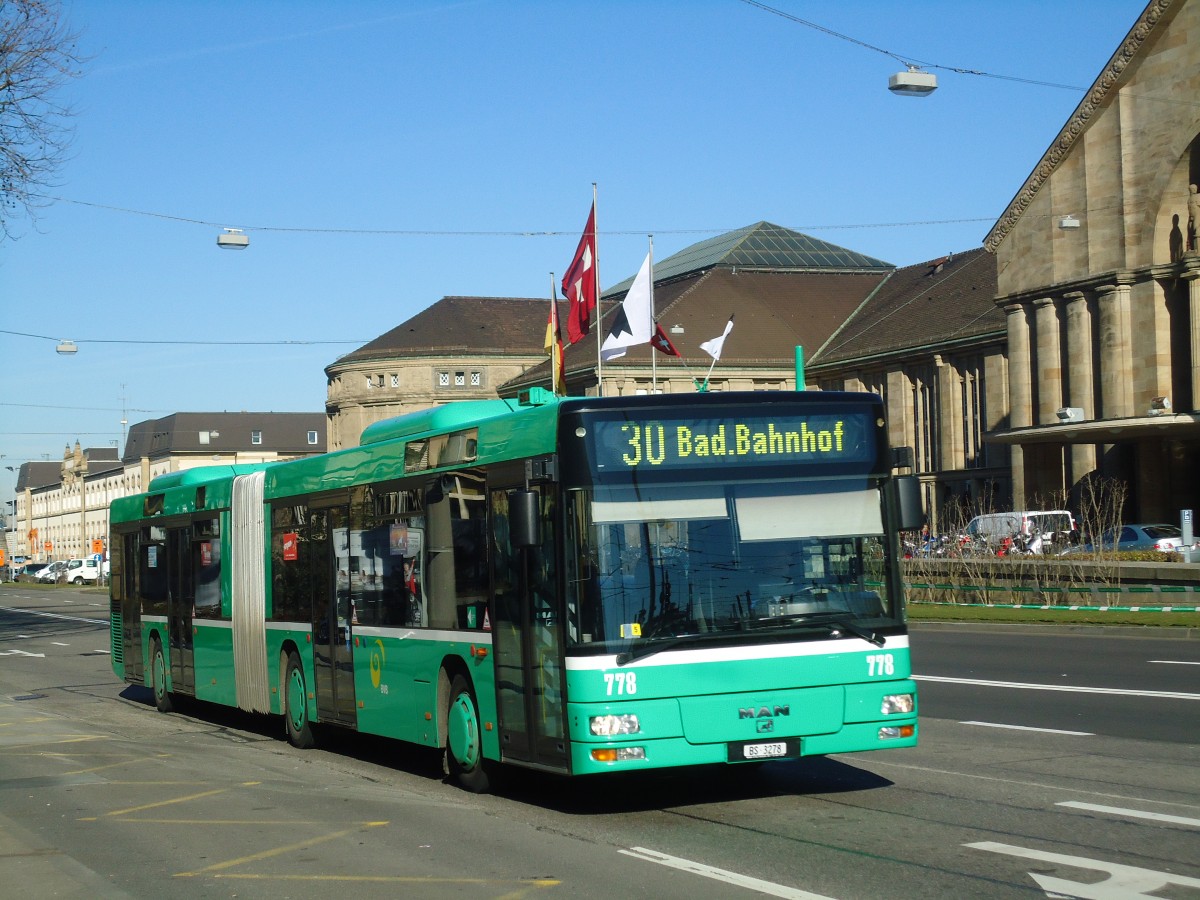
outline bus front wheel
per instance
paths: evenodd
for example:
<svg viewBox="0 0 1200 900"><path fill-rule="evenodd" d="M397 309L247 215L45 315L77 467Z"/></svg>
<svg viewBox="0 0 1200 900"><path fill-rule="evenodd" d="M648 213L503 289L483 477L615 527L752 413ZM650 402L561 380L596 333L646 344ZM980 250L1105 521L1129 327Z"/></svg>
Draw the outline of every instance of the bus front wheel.
<svg viewBox="0 0 1200 900"><path fill-rule="evenodd" d="M299 749L311 749L315 744L311 723L308 716L307 694L304 672L298 653L292 652L288 657L284 686L284 714L289 742Z"/></svg>
<svg viewBox="0 0 1200 900"><path fill-rule="evenodd" d="M485 768L478 706L469 681L462 675L455 675L451 686L447 722L446 760L449 774L463 788L474 793L483 793L489 789L489 778Z"/></svg>
<svg viewBox="0 0 1200 900"><path fill-rule="evenodd" d="M167 688L167 682L168 674L164 654L160 640L156 637L152 643L152 685L156 708L163 713L173 712L174 706L173 699Z"/></svg>

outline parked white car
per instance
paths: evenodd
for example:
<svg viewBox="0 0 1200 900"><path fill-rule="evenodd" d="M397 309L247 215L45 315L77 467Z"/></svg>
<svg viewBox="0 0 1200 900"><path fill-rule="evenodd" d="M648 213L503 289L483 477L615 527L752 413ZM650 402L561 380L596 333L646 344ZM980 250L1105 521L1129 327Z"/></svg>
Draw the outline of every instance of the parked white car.
<svg viewBox="0 0 1200 900"><path fill-rule="evenodd" d="M101 567L94 558L76 558L68 560L65 576L65 580L69 583L76 585L87 583L95 583L100 577Z"/></svg>
<svg viewBox="0 0 1200 900"><path fill-rule="evenodd" d="M35 580L40 583L53 583L59 580L68 564L68 560L59 560L49 564L35 575Z"/></svg>

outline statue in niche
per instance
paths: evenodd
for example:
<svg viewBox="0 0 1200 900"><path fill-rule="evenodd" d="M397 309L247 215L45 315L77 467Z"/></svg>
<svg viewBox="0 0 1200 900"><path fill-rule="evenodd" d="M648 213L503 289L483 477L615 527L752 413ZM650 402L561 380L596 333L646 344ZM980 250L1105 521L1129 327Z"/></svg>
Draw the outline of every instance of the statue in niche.
<svg viewBox="0 0 1200 900"><path fill-rule="evenodd" d="M1197 230L1200 226L1200 195L1196 184L1190 184L1189 189L1188 203L1187 238L1186 249L1190 252L1197 252Z"/></svg>

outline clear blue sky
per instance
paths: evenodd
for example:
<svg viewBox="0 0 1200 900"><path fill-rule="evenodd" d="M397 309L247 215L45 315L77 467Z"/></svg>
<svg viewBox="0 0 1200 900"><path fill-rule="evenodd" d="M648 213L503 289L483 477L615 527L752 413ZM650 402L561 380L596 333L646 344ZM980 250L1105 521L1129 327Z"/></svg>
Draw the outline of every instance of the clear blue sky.
<svg viewBox="0 0 1200 900"><path fill-rule="evenodd" d="M550 276L566 268L598 182L601 280L605 288L635 274L652 232L658 259L720 232L767 220L903 266L978 246L1082 98L1082 92L936 70L941 87L927 99L898 98L885 89L896 60L736 0L544 0L520 2L250 0L246 2L65 0L65 10L91 62L62 98L77 108L73 153L37 223L18 223L19 240L0 244L0 328L53 339L0 336L0 451L5 465L61 456L65 444L105 447L120 441L122 410L130 424L180 410L323 411L326 365L447 295L548 297ZM765 0L769 5L907 58L1037 81L1089 87L1145 6L1140 0L931 0L837 3ZM315 341L256 348L104 341ZM216 224L247 228L247 251L218 250ZM79 342L74 358L54 354L58 338ZM0 468L0 497L12 499L12 474Z"/></svg>

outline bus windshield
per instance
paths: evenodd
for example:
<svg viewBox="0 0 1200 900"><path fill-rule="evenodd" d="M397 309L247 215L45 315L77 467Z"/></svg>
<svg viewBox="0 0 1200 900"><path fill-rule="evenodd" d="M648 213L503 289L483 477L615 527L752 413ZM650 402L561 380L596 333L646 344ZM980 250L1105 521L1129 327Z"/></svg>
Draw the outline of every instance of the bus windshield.
<svg viewBox="0 0 1200 900"><path fill-rule="evenodd" d="M803 482L661 483L648 486L599 486L568 492L568 531L574 546L568 546L569 642L596 652L619 652L634 642L686 636L734 636L738 633L773 634L831 622L844 623L851 632L896 624L883 529L881 492L878 478L852 477Z"/></svg>

